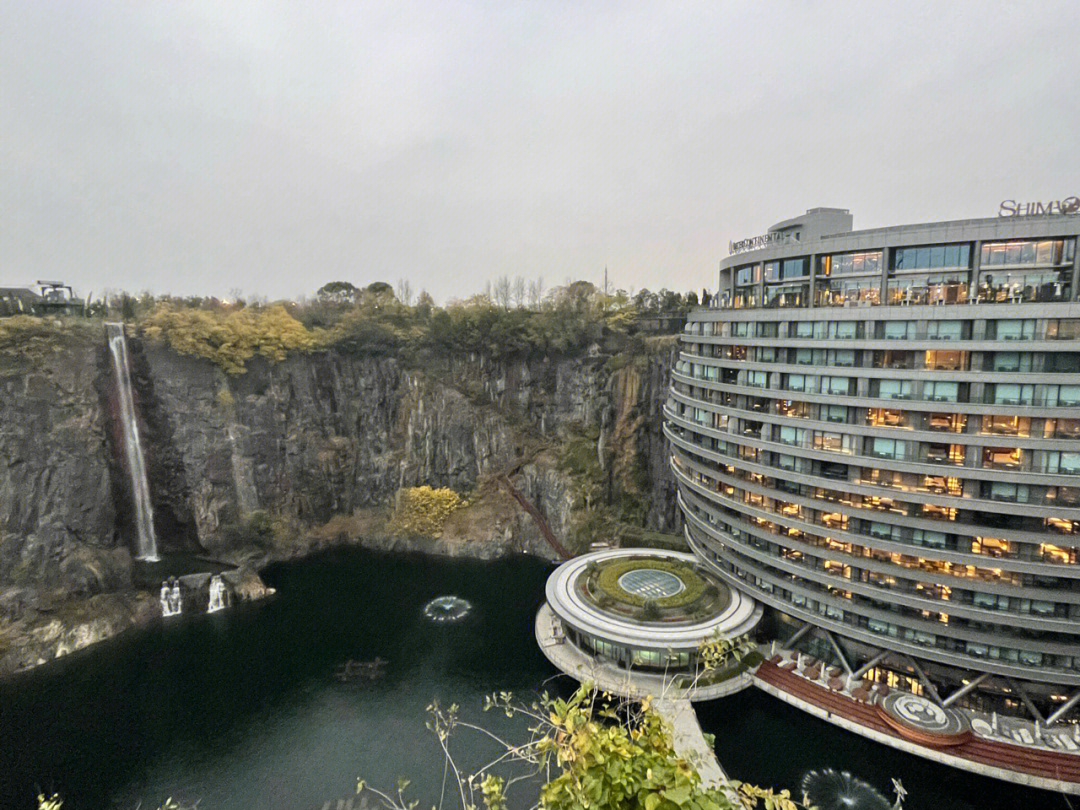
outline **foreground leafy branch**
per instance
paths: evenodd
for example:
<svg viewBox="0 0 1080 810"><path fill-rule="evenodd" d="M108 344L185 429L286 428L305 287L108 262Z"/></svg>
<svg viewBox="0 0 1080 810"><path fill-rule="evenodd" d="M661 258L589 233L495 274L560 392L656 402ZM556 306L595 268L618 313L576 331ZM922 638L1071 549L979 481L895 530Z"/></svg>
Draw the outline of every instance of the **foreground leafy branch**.
<svg viewBox="0 0 1080 810"><path fill-rule="evenodd" d="M600 693L586 683L567 699L544 697L527 705L505 691L486 697L483 709L500 711L508 717L521 716L529 723L525 739L518 743L507 741L487 728L462 719L455 704L445 709L437 704L430 705L428 725L444 752L447 777L453 780L453 805L466 810L506 810L510 791L519 783L533 784L536 777L544 780L529 810L587 810L609 808L624 810L748 810L759 806L765 810L809 810L788 794L734 781L718 786L703 785L697 770L674 750L671 732L649 698L639 703ZM473 773L466 773L456 761L451 746L452 735L461 728L497 741L502 752ZM394 793L378 791L360 780L357 792L367 790L379 797L389 810L414 810L417 803L406 799L403 782ZM445 789L437 808L442 810L447 797Z"/></svg>

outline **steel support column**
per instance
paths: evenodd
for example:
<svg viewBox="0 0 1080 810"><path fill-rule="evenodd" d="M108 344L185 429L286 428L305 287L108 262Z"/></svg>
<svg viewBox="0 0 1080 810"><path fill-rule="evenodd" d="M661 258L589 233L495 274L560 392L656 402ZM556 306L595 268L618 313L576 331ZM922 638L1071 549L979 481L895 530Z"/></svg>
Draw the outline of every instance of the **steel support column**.
<svg viewBox="0 0 1080 810"><path fill-rule="evenodd" d="M1080 690L1077 690L1060 706L1047 716L1046 721L1047 726L1053 725L1080 701Z"/></svg>
<svg viewBox="0 0 1080 810"><path fill-rule="evenodd" d="M942 702L942 706L946 707L950 705L960 698L972 691L981 683L989 677L989 673L983 673L971 681L962 686L951 694Z"/></svg>

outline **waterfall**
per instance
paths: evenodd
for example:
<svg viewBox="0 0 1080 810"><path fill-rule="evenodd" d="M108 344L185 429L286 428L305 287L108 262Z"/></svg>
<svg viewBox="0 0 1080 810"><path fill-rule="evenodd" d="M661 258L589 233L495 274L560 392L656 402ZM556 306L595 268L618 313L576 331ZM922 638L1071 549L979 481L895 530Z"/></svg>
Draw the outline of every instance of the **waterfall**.
<svg viewBox="0 0 1080 810"><path fill-rule="evenodd" d="M117 388L123 432L124 448L129 470L135 510L138 544L138 559L157 562L158 558L148 482L135 412L125 331L123 323L106 323L106 330L117 380Z"/></svg>

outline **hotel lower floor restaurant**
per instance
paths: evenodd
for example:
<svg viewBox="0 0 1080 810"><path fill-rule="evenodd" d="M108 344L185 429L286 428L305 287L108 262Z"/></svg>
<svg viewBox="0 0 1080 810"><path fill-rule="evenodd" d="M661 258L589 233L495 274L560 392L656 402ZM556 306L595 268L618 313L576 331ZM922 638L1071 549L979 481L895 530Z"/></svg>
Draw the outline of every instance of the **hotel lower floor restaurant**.
<svg viewBox="0 0 1080 810"><path fill-rule="evenodd" d="M753 599L736 591L709 573L692 554L642 549L597 551L565 562L550 576L546 589L547 602L538 618L538 624L547 617L554 638L562 643L568 641L576 651L596 661L623 669L669 675L695 672L698 662L698 650L702 643L718 638L737 638L753 630L761 616L761 609Z"/></svg>

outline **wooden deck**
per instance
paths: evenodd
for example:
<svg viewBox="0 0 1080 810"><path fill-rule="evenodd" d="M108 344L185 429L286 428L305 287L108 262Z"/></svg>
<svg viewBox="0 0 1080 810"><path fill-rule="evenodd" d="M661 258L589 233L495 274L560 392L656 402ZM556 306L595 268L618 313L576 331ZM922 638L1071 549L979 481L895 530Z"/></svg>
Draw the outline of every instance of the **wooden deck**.
<svg viewBox="0 0 1080 810"><path fill-rule="evenodd" d="M921 746L903 737L882 719L875 706L839 693L767 661L760 666L754 676L757 681L826 712L826 720L838 717L872 732L873 736L897 747L925 757L997 778L1048 789L1080 794L1080 755L990 740L974 735L963 743L944 750Z"/></svg>

